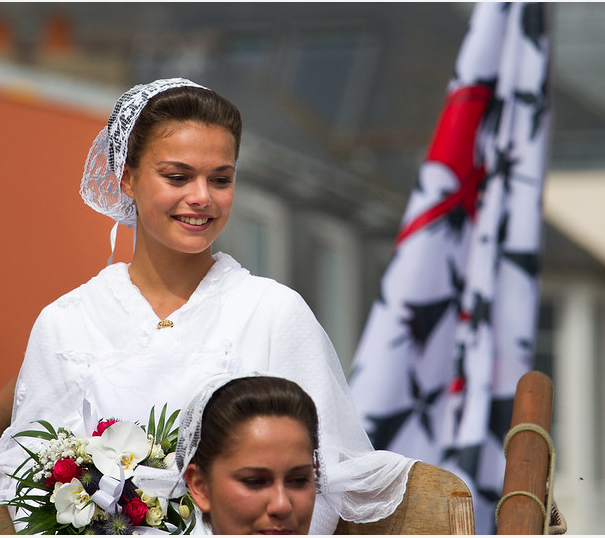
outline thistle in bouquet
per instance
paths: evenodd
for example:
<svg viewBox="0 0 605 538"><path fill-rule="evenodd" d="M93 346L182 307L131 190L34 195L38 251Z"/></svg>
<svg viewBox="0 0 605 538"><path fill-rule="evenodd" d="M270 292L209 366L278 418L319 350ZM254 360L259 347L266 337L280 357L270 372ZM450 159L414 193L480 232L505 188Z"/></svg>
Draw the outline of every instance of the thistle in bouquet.
<svg viewBox="0 0 605 538"><path fill-rule="evenodd" d="M192 499L187 493L175 498L170 497L176 474L174 454L178 436L178 428L173 428L179 410L168 417L165 404L156 424L155 408L152 408L147 426L115 419L100 420L91 436L79 437L65 427L56 429L47 421L35 421L44 429L19 432L13 438L35 438L39 449L29 448L15 439L29 455L12 476L17 482L15 498L6 504L26 513L14 520L24 525L18 534L122 534L145 533L145 527L172 534L189 534L195 525Z"/></svg>

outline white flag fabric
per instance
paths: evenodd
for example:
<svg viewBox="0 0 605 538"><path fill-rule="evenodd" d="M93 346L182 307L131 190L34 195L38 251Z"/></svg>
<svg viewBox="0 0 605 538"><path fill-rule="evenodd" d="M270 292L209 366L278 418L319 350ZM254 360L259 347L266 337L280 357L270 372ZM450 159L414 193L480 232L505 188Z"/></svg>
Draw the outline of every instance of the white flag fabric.
<svg viewBox="0 0 605 538"><path fill-rule="evenodd" d="M349 382L360 416L376 449L387 449L449 469L465 480L473 493L477 534L495 533L494 510L502 491L505 463L502 444L510 425L515 388L520 377L531 368L538 306L538 255L540 246L542 193L550 139L549 52L546 5L539 3L515 3L477 2L456 62L455 74L448 87L445 103L402 220L394 254L382 278L380 297L375 301L359 343Z"/></svg>

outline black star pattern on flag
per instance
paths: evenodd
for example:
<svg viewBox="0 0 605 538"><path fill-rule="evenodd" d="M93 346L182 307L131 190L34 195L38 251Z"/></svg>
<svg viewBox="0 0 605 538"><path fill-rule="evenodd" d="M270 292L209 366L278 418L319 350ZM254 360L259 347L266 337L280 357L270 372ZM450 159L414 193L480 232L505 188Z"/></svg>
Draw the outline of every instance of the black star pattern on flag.
<svg viewBox="0 0 605 538"><path fill-rule="evenodd" d="M490 504L495 507L499 501L502 493L501 488L500 490L485 488L476 488L477 496L482 498L486 502ZM490 522L490 529L486 529L484 533L491 535L496 535L497 531L495 519Z"/></svg>
<svg viewBox="0 0 605 538"><path fill-rule="evenodd" d="M456 306L458 314L460 313L461 309L461 297L464 290L465 282L464 275L458 272L454 263L452 259L448 261L448 266L450 274L450 280L454 294L452 299Z"/></svg>
<svg viewBox="0 0 605 538"><path fill-rule="evenodd" d="M521 357L523 362L528 369L533 369L533 358L532 356L533 342L527 339L522 338L518 338L516 341L518 347L524 350L525 354Z"/></svg>
<svg viewBox="0 0 605 538"><path fill-rule="evenodd" d="M460 342L457 346L457 352L454 361L454 374L455 376L450 385L450 394L457 394L461 396L453 413L454 421L454 439L457 435L464 411L464 398L465 394L464 390L466 385L466 377L464 371L464 364L466 356L466 346ZM458 454L458 448L454 446L444 447L441 456L442 462L454 457Z"/></svg>
<svg viewBox="0 0 605 538"><path fill-rule="evenodd" d="M411 312L411 317L402 321L409 327L410 335L416 346L423 349L429 337L445 313L452 302L452 297L448 298L430 303L419 304L405 303L406 308Z"/></svg>
<svg viewBox="0 0 605 538"><path fill-rule="evenodd" d="M505 150L499 149L496 150L496 163L492 177L500 175L504 178L504 187L506 192L510 192L511 169L518 163L518 160L512 159L511 155L513 147L513 143L511 141Z"/></svg>
<svg viewBox="0 0 605 538"><path fill-rule="evenodd" d="M501 217L499 221L498 226L496 240L496 253L493 260L495 270L498 271L500 265L502 261L503 257L504 246L507 240L508 233L509 213L505 212Z"/></svg>
<svg viewBox="0 0 605 538"><path fill-rule="evenodd" d="M408 309L411 313L410 317L401 319L401 323L408 327L408 331L403 330L403 334L390 341L390 347L395 347L408 340L408 332L417 348L422 349L435 328L447 310L452 304L456 306L458 312L460 312L460 299L464 286L464 279L457 271L453 261L449 259L448 264L453 295L437 301L417 304L408 302L404 303L404 308Z"/></svg>
<svg viewBox="0 0 605 538"><path fill-rule="evenodd" d="M530 139L534 139L542 120L548 111L549 106L547 101L546 88L543 86L540 92L535 94L533 93L517 91L514 95L517 100L525 104L533 107L532 122L531 126ZM545 80L543 84L547 84Z"/></svg>
<svg viewBox="0 0 605 538"><path fill-rule="evenodd" d="M368 434L373 446L377 450L386 450L397 433L413 412L413 409L405 409L383 417L372 416L366 417L371 421L373 425Z"/></svg>
<svg viewBox="0 0 605 538"><path fill-rule="evenodd" d="M497 233L498 255L495 260L507 259L525 273L528 277L535 278L539 271L539 258L536 250L528 251L522 251L504 250L503 246L507 238L509 218L510 214L507 212L502 216Z"/></svg>
<svg viewBox="0 0 605 538"><path fill-rule="evenodd" d="M487 111L483 121L482 130L485 134L494 135L498 130L501 120L504 107L504 100L495 95L494 95L491 100ZM489 87L494 91L498 79L494 79L487 83L482 83Z"/></svg>
<svg viewBox="0 0 605 538"><path fill-rule="evenodd" d="M447 447L442 451L441 458L441 462L444 463L448 460L452 458L454 458L458 451L459 450L455 447Z"/></svg>
<svg viewBox="0 0 605 538"><path fill-rule="evenodd" d="M474 445L461 448L455 451L455 460L459 468L463 471L475 482L476 482L479 460L481 449L481 445Z"/></svg>
<svg viewBox="0 0 605 538"><path fill-rule="evenodd" d="M457 432L459 428L462 419L464 406L464 390L466 386L466 376L464 370L464 366L466 355L466 346L463 344L457 344L457 353L454 360L454 371L455 377L450 386L450 393L454 394L458 394L462 396L462 398L454 413L454 431ZM453 388L452 385L456 385Z"/></svg>
<svg viewBox="0 0 605 538"><path fill-rule="evenodd" d="M504 439L510 428L514 398L510 396L509 398L493 399L491 405L489 424L489 431L494 434L501 444L503 444Z"/></svg>
<svg viewBox="0 0 605 538"><path fill-rule="evenodd" d="M502 257L509 260L530 277L534 278L538 275L539 269L539 257L535 251L523 252L506 251L502 253Z"/></svg>
<svg viewBox="0 0 605 538"><path fill-rule="evenodd" d="M462 236L462 232L464 225L469 219L469 214L467 210L460 205L458 205L450 211L446 216L446 220L451 236L459 242L461 241Z"/></svg>
<svg viewBox="0 0 605 538"><path fill-rule="evenodd" d="M473 295L473 306L471 311L470 326L475 333L481 323L491 324L491 310L492 302L484 297L476 291Z"/></svg>
<svg viewBox="0 0 605 538"><path fill-rule="evenodd" d="M500 499L502 492L497 490L485 488L478 488L477 493L485 500L491 503L497 503ZM491 533L495 535L495 532Z"/></svg>
<svg viewBox="0 0 605 538"><path fill-rule="evenodd" d="M413 376L411 376L412 388L412 393L416 402L416 411L419 415L421 424L427 434L428 438L432 441L434 440L434 435L430 419L429 412L431 406L444 391L444 387L439 387L432 392L424 393L421 392L420 387Z"/></svg>
<svg viewBox="0 0 605 538"><path fill-rule="evenodd" d="M528 3L523 6L522 15L522 30L526 38L540 51L540 40L545 36L546 30L543 7L538 3Z"/></svg>
<svg viewBox="0 0 605 538"><path fill-rule="evenodd" d="M372 415L368 415L367 418L373 425L370 429L368 435L375 449L387 449L395 436L412 415L418 415L420 423L430 440L434 441L434 435L429 413L430 408L444 391L444 387L439 387L435 390L424 393L421 389L413 373L414 372L410 372L409 380L414 403L412 407L395 411L392 413L380 416Z"/></svg>

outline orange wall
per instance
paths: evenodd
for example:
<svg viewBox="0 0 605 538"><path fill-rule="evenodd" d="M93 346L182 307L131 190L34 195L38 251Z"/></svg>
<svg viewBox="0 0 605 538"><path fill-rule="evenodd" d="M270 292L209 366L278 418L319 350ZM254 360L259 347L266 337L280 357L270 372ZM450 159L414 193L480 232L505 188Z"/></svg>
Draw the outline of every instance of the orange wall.
<svg viewBox="0 0 605 538"><path fill-rule="evenodd" d="M0 242L2 261L0 265L0 287L4 318L0 323L0 386L17 373L21 364L32 325L41 309L59 296L85 282L105 266L110 253L109 236L113 221L99 214L84 204L79 195L79 184L88 150L93 140L105 123L107 117L21 95L13 95L0 92ZM115 261L129 261L132 250L132 232L120 225Z"/></svg>

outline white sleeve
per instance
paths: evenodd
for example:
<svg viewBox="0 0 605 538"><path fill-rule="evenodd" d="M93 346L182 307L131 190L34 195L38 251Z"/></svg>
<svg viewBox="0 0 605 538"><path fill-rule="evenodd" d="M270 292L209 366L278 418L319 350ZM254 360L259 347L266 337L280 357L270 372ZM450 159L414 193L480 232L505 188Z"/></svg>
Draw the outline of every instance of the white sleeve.
<svg viewBox="0 0 605 538"><path fill-rule="evenodd" d="M27 453L11 438L16 432L32 429L38 429L37 425L30 423L37 420L47 420L56 425L58 420L69 414L75 398L80 398L81 390L79 386L74 386L66 379L61 362L56 359L54 332L51 327L47 308L40 315L33 326L22 366L20 370L15 390L11 425L5 430L0 440L0 500L7 500L14 496L14 481L5 475L13 472L27 457ZM21 438L19 442L31 448L39 447L42 441L28 438Z"/></svg>
<svg viewBox="0 0 605 538"><path fill-rule="evenodd" d="M319 497L311 530L315 533L327 534L333 532L339 516L347 520L358 522L376 521L391 514L403 498L409 470L415 461L389 451L375 451L357 415L344 374L332 343L304 300L296 292L280 297L279 304L275 304L270 351L270 371L295 381L312 396L317 406L320 418L320 452L325 469L325 477L320 477L322 492Z"/></svg>

